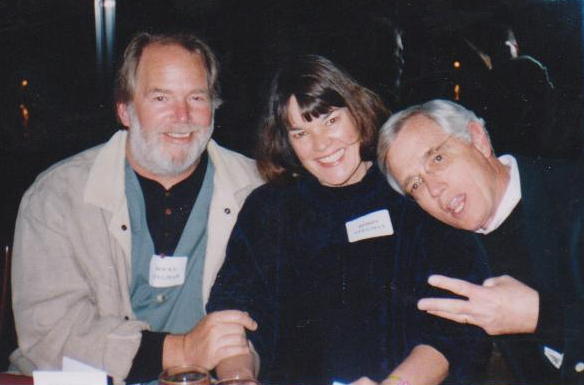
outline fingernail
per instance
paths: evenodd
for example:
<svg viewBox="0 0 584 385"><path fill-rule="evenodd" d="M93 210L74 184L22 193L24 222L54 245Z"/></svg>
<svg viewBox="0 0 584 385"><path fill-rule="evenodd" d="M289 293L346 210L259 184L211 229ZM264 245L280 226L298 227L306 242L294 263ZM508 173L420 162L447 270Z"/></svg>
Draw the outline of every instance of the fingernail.
<svg viewBox="0 0 584 385"><path fill-rule="evenodd" d="M433 275L429 276L429 277L427 281L430 284L435 284L439 279L437 275Z"/></svg>

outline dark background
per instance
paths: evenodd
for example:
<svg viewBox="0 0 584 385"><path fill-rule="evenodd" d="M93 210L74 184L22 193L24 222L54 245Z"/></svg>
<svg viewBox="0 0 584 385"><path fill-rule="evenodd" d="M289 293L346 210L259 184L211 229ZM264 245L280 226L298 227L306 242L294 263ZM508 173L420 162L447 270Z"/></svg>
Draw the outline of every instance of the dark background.
<svg viewBox="0 0 584 385"><path fill-rule="evenodd" d="M265 83L277 64L296 52L314 52L324 54L343 66L363 83L381 93L392 109L438 97L455 99L454 85L463 84L458 99L463 105L469 96L462 81L475 76L476 59L463 42L467 31L482 23L508 23L513 27L522 52L533 56L545 64L555 85L559 102L552 129L561 139L551 156L576 158L581 152L582 74L582 2L578 0L511 0L505 1L447 0L319 0L122 0L117 2L114 58L118 58L121 50L133 33L139 30L185 29L194 31L207 40L220 58L223 105L217 112L214 138L228 147L252 155L258 117L261 113ZM112 73L107 68L97 69L93 0L0 0L0 184L0 245L10 245L20 196L39 173L56 161L106 140L119 127L115 121L111 97ZM5 354L13 348L14 334L4 333L0 338L0 369L6 366ZM403 69L391 33L391 25L398 25L403 33ZM463 65L456 70L452 64L457 59Z"/></svg>

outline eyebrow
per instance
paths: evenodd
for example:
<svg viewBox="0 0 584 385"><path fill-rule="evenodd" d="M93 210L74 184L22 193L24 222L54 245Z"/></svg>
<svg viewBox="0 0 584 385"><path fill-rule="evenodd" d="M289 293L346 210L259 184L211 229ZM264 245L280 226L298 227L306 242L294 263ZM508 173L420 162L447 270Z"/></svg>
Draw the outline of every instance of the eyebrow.
<svg viewBox="0 0 584 385"><path fill-rule="evenodd" d="M147 94L158 93L170 93L170 90L159 88L152 88L154 89L147 90Z"/></svg>
<svg viewBox="0 0 584 385"><path fill-rule="evenodd" d="M330 111L326 113L321 114L316 118L313 117L313 119L326 119L336 111L340 110L339 109L338 107L332 107ZM289 132L292 131L297 131L304 130L304 128L301 128L289 126L287 129ZM301 115L302 117L303 113L301 113ZM305 120L303 119L303 121L307 121Z"/></svg>
<svg viewBox="0 0 584 385"><path fill-rule="evenodd" d="M440 143L436 146L430 148L424 152L423 157L424 161L425 161L430 157L432 153L440 149L444 146L445 146L448 141L453 135L454 134L450 134ZM406 189L412 181L415 178L420 176L420 174L416 174L418 175L411 175L406 178L402 184L405 190Z"/></svg>
<svg viewBox="0 0 584 385"><path fill-rule="evenodd" d="M154 88L147 91L147 94L158 93L170 94L173 92L172 91L168 89L158 88ZM209 94L209 90L205 88L197 88L188 93L193 94L191 93L199 94Z"/></svg>
<svg viewBox="0 0 584 385"><path fill-rule="evenodd" d="M430 157L432 153L441 148L446 142L447 141L445 141L436 146L437 147L432 147L425 151L423 155L424 162ZM407 189L407 188L414 178L421 176L419 175L421 174L417 174L415 175L411 175L406 178L403 183L402 186Z"/></svg>
<svg viewBox="0 0 584 385"><path fill-rule="evenodd" d="M433 153L442 148L448 140L449 138L448 136L447 139L440 143L436 146L429 148L424 154L424 160L428 159L432 154Z"/></svg>

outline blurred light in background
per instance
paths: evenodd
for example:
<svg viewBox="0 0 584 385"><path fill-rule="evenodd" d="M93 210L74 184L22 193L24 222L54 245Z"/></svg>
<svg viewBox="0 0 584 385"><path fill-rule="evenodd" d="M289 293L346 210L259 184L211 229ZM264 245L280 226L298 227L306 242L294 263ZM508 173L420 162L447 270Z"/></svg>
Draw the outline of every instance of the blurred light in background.
<svg viewBox="0 0 584 385"><path fill-rule="evenodd" d="M26 129L28 128L29 124L30 116L30 112L28 108L25 104L20 104L19 106L21 118L22 126Z"/></svg>
<svg viewBox="0 0 584 385"><path fill-rule="evenodd" d="M98 76L104 81L104 76L109 77L113 72L113 58L115 39L116 0L94 0L95 23L96 43L96 63Z"/></svg>
<svg viewBox="0 0 584 385"><path fill-rule="evenodd" d="M454 87L454 100L456 101L460 101L460 98L461 88L459 84L455 84Z"/></svg>

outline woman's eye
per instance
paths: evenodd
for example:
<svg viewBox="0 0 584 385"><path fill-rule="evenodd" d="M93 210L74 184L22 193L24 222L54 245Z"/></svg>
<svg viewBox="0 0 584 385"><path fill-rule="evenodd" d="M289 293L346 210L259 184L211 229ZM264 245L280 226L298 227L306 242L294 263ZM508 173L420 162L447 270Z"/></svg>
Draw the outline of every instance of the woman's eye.
<svg viewBox="0 0 584 385"><path fill-rule="evenodd" d="M291 133L291 137L294 139L299 139L305 136L306 134L306 132L304 131L295 131Z"/></svg>
<svg viewBox="0 0 584 385"><path fill-rule="evenodd" d="M443 155L441 154L436 154L434 158L434 161L437 163L439 163L443 161Z"/></svg>
<svg viewBox="0 0 584 385"><path fill-rule="evenodd" d="M327 120L326 124L330 126L331 125L332 125L337 122L338 118L335 116L336 117L332 117Z"/></svg>

